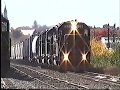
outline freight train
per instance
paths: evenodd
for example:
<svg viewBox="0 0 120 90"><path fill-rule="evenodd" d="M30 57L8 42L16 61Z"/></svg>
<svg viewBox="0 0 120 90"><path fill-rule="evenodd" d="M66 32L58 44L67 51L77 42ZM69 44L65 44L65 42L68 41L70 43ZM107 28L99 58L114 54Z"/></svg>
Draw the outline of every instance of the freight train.
<svg viewBox="0 0 120 90"><path fill-rule="evenodd" d="M42 32L34 34L27 39L16 44L12 46L11 47L11 59L19 59L28 60L31 62L35 62L45 67L49 66L55 66L61 71L76 71L74 72L82 71L86 69L90 62L90 28L85 23L79 22L76 20L70 20L72 21L68 21L60 23L49 29L43 30Z"/></svg>
<svg viewBox="0 0 120 90"><path fill-rule="evenodd" d="M5 77L8 71L9 71L10 65L10 43L9 30L9 20L3 17L3 15L1 15L1 76L4 77Z"/></svg>

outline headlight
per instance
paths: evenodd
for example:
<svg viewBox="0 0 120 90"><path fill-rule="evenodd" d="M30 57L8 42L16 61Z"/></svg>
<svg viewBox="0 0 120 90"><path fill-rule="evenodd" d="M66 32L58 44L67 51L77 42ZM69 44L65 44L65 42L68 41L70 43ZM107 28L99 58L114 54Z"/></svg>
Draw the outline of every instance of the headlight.
<svg viewBox="0 0 120 90"><path fill-rule="evenodd" d="M87 54L82 54L82 60L88 60L86 58Z"/></svg>
<svg viewBox="0 0 120 90"><path fill-rule="evenodd" d="M69 60L68 55L69 57L69 53L64 53L64 59L62 60L67 61Z"/></svg>
<svg viewBox="0 0 120 90"><path fill-rule="evenodd" d="M71 30L77 30L77 21L72 20L71 23Z"/></svg>
<svg viewBox="0 0 120 90"><path fill-rule="evenodd" d="M82 59L80 63L84 62L82 63L85 63L83 64L88 63L87 58L87 56L88 52L86 53L81 53L82 55Z"/></svg>

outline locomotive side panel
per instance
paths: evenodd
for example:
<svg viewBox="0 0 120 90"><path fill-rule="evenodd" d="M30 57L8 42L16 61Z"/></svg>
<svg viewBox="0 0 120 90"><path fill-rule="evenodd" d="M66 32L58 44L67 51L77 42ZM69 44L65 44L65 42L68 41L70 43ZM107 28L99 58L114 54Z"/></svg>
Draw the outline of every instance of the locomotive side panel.
<svg viewBox="0 0 120 90"><path fill-rule="evenodd" d="M57 53L58 49L56 45L58 43L57 40L57 33L56 28L53 27L53 28L48 31L47 34L47 52L48 56L47 57L49 61L47 62L52 65L57 65L57 63L56 63L58 59L57 60L58 54Z"/></svg>

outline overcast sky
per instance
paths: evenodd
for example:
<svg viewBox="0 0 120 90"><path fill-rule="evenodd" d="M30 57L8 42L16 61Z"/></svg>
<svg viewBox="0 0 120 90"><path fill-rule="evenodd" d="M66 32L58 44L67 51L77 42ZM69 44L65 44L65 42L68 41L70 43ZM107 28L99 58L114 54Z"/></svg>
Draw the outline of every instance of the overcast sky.
<svg viewBox="0 0 120 90"><path fill-rule="evenodd" d="M8 17L10 21L10 26L14 28L21 26L32 26L34 20L37 20L38 24L43 25L52 26L50 25L55 25L64 21L73 20L71 19L76 19L81 22L83 22L90 26L95 26L100 27L104 26L102 25L108 23L112 26L115 22L116 24L116 26L120 26L120 0L2 0L2 13L3 11L6 3L6 5L8 13Z"/></svg>

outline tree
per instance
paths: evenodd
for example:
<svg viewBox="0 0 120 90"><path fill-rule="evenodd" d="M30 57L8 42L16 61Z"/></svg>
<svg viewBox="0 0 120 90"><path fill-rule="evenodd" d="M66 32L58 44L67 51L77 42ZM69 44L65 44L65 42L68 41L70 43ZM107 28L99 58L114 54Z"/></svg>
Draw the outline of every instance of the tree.
<svg viewBox="0 0 120 90"><path fill-rule="evenodd" d="M11 31L15 29L13 28L12 26L10 29Z"/></svg>
<svg viewBox="0 0 120 90"><path fill-rule="evenodd" d="M32 27L35 29L39 28L38 27L37 21L35 19Z"/></svg>
<svg viewBox="0 0 120 90"><path fill-rule="evenodd" d="M113 51L109 51L106 46L107 45L103 44L99 39L98 41L95 37L95 39L92 39L91 42L91 50L93 55L98 56L107 56L105 57L109 56L108 57L112 55L113 53Z"/></svg>
<svg viewBox="0 0 120 90"><path fill-rule="evenodd" d="M12 30L11 34L12 32L12 37L15 39L17 39L21 37L23 35L21 31L19 30Z"/></svg>

